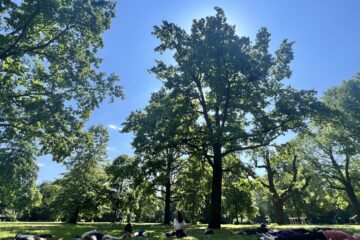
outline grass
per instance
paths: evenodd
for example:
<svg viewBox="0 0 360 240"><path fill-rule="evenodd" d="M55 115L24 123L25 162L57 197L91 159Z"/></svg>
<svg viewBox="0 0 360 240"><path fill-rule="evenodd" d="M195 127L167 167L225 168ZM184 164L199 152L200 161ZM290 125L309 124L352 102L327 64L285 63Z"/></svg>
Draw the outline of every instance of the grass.
<svg viewBox="0 0 360 240"><path fill-rule="evenodd" d="M0 240L6 239L10 239L19 233L44 234L52 234L56 240L62 237L66 240L73 239L74 236L81 234L92 229L96 229L101 232L115 236L121 236L122 234L123 225L118 224L114 225L107 223L81 223L74 225L50 222L0 222ZM204 235L203 232L207 225L191 225L187 227L188 237L183 239L192 240L203 240L207 239L218 240L230 239L247 240L257 240L258 236L247 236L235 235L230 231L258 227L253 225L222 225L222 230L215 230L215 235ZM155 224L151 224L145 223L143 224L134 224L133 229L135 231L142 229L146 229L146 231L150 233L150 237L146 239L167 239L165 236L165 232L170 231L172 227ZM270 229L280 229L303 228L326 227L337 229L349 232L360 232L360 225L321 225L323 226L315 225L283 225L285 226L270 225Z"/></svg>

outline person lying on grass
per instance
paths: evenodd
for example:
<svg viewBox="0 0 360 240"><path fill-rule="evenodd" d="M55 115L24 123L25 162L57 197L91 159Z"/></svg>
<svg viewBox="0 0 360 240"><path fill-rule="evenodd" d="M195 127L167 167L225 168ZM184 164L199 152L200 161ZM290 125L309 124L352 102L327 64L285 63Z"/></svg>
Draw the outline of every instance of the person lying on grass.
<svg viewBox="0 0 360 240"><path fill-rule="evenodd" d="M187 236L185 232L185 229L186 223L182 216L180 211L177 211L176 217L173 222L174 230L174 231L166 233L167 238L168 237L172 237L175 236L179 238Z"/></svg>
<svg viewBox="0 0 360 240"><path fill-rule="evenodd" d="M265 233L269 232L269 230L266 225L267 224L261 224L261 226L257 228L241 230L239 231L230 231L233 233L237 235L253 235Z"/></svg>
<svg viewBox="0 0 360 240"><path fill-rule="evenodd" d="M53 237L51 236L53 235L45 234L18 234L12 239L15 240L46 240Z"/></svg>
<svg viewBox="0 0 360 240"><path fill-rule="evenodd" d="M129 236L126 234L121 237L116 237L109 235L104 234L96 231L97 230L93 230L88 232L87 232L83 234L79 237L76 237L76 239L87 240L122 240L127 238Z"/></svg>
<svg viewBox="0 0 360 240"><path fill-rule="evenodd" d="M335 230L308 231L303 229L300 229L300 231L296 230L281 231L277 232L272 232L268 234L262 234L264 240L360 240L360 234L356 233L352 236L344 232Z"/></svg>

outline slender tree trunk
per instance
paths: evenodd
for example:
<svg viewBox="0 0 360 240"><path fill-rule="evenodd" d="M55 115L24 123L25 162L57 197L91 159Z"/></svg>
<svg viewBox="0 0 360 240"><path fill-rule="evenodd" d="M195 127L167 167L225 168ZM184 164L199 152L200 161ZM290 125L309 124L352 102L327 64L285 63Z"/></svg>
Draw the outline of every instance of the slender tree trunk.
<svg viewBox="0 0 360 240"><path fill-rule="evenodd" d="M140 204L139 207L136 211L135 214L135 222L140 222L142 214L142 209Z"/></svg>
<svg viewBox="0 0 360 240"><path fill-rule="evenodd" d="M165 185L165 202L164 219L164 224L170 224L171 218L170 208L171 202L171 184L169 179Z"/></svg>
<svg viewBox="0 0 360 240"><path fill-rule="evenodd" d="M238 213L238 207L237 203L233 203L235 204L235 212L236 220L236 224L239 224Z"/></svg>
<svg viewBox="0 0 360 240"><path fill-rule="evenodd" d="M202 212L203 218L203 222L201 223L208 223L210 222L211 206L211 197L206 197L205 202L205 207Z"/></svg>
<svg viewBox="0 0 360 240"><path fill-rule="evenodd" d="M214 160L213 169L212 184L211 205L209 228L221 228L221 208L222 186L222 163L221 148L221 144L215 144L214 147Z"/></svg>
<svg viewBox="0 0 360 240"><path fill-rule="evenodd" d="M73 224L77 224L79 213L79 208L77 207L74 211L72 215L69 217L69 221L68 222Z"/></svg>
<svg viewBox="0 0 360 240"><path fill-rule="evenodd" d="M284 201L276 198L273 198L273 202L275 214L275 219L277 224L285 224L284 204Z"/></svg>
<svg viewBox="0 0 360 240"><path fill-rule="evenodd" d="M113 213L112 219L112 223L116 223L117 217L117 210L114 210Z"/></svg>

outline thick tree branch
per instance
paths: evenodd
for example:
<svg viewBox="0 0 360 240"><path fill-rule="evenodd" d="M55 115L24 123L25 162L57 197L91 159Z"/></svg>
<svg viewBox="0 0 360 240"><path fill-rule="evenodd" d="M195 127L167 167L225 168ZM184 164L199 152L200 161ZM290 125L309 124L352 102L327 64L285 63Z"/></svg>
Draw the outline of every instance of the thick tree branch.
<svg viewBox="0 0 360 240"><path fill-rule="evenodd" d="M16 46L26 35L28 31L29 27L36 17L40 12L40 8L39 5L35 12L29 17L29 18L24 25L20 31L22 31L21 32L14 42L13 44L12 44L5 50L1 53L0 54L0 59L4 59L9 56L12 55L11 52ZM15 30L14 32L16 32Z"/></svg>
<svg viewBox="0 0 360 240"><path fill-rule="evenodd" d="M205 98L202 87L199 77L195 76L193 76L193 79L196 85L199 92L199 100L201 107L202 105L203 113L204 113L203 115L208 128L208 131L212 140L214 140L213 133L214 135L212 123L208 114L207 104Z"/></svg>

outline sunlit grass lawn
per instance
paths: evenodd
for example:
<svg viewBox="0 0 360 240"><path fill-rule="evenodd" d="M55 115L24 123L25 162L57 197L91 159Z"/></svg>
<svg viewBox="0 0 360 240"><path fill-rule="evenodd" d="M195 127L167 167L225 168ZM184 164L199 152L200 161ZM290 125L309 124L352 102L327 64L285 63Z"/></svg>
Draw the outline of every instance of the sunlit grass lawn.
<svg viewBox="0 0 360 240"><path fill-rule="evenodd" d="M115 236L121 236L122 234L123 225L117 224L113 225L109 223L82 223L75 225L47 222L0 222L0 239L9 239L19 233L44 234L50 234L54 236L53 240L56 240L62 237L66 240L71 240L74 236L79 235L89 230L96 229L101 232ZM256 227L252 225L223 225L221 230L215 230L215 235L204 235L203 232L207 225L191 225L186 228L189 235L186 239L198 240L207 239L219 240L228 239L251 240L255 240L259 238L256 236L247 236L235 235L230 231ZM155 224L147 224L135 224L133 227L134 232L140 229L144 229L150 233L150 237L146 239L167 239L165 236L165 232L170 231L172 227ZM270 225L270 229L280 229L303 228L326 227L337 229L349 232L360 232L360 225L321 225L323 226L315 225L283 225L285 226Z"/></svg>

